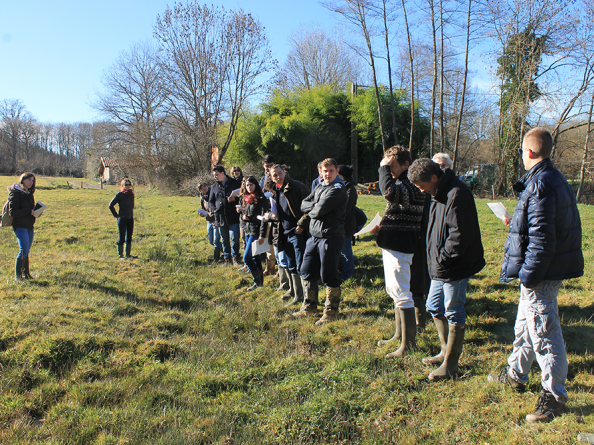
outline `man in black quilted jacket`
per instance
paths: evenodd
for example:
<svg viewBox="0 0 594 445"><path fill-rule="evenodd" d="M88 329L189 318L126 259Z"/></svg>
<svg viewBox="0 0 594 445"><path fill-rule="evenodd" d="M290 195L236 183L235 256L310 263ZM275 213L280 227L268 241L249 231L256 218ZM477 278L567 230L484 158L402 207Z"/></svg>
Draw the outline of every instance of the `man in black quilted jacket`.
<svg viewBox="0 0 594 445"><path fill-rule="evenodd" d="M558 312L557 295L563 279L583 276L584 261L581 246L581 222L574 193L561 173L554 168L550 156L553 146L553 139L548 130L538 127L526 132L520 152L527 173L514 186L514 190L521 194L511 221L509 233L504 250L504 258L501 271L501 281L506 283L516 278L520 280L520 298L515 326L515 338L508 364L499 374L489 374L489 381L497 381L511 386L518 391L523 391L528 381L531 366L535 358L540 367L542 390L535 410L526 416L527 422L549 422L564 412L568 397L565 387L568 365Z"/></svg>
<svg viewBox="0 0 594 445"><path fill-rule="evenodd" d="M307 241L301 269L301 275L305 284L304 301L300 310L292 315L296 317L318 314L318 278L326 285L326 298L323 317L315 323L319 326L337 319L341 294L341 277L339 269L339 263L345 235L344 226L347 201L347 194L344 182L338 174L338 163L333 159L329 158L322 161L322 173L323 181L301 202L301 210L304 214L308 214L310 219L309 229L311 236Z"/></svg>

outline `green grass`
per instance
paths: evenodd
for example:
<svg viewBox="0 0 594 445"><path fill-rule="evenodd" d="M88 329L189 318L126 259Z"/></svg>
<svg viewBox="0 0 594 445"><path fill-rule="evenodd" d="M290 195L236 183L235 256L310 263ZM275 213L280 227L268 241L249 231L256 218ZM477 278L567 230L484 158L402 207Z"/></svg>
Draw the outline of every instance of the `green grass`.
<svg viewBox="0 0 594 445"><path fill-rule="evenodd" d="M120 262L116 254L117 226L107 207L116 190L68 189L64 179L39 178L36 198L49 207L37 224L31 259L32 282L18 283L12 279L17 244L12 229L0 230L0 444L141 444L432 443L575 443L578 432L594 432L594 365L593 280L593 207L581 206L586 276L565 282L558 298L569 359L569 413L547 425L527 425L522 418L533 409L540 389L538 367L535 363L526 394L486 382L486 374L504 365L511 348L518 293L517 283L502 285L497 280L507 230L491 213L483 200L477 201L487 265L469 284L467 341L460 365L465 377L455 382L429 383L425 376L432 370L421 363L421 357L438 352L438 343L433 325L418 336L419 350L398 362L383 357L390 349L376 347L376 341L393 333L393 304L385 292L380 252L372 236L361 239L354 248L357 261L355 276L344 285L341 320L319 329L309 320L291 320L270 277L263 289L246 294L249 278L231 267L211 265L204 220L196 216L197 198L164 196L153 190L138 188L133 251L140 259ZM359 204L370 217L385 207L381 197L360 196ZM15 178L0 177L0 187L13 183ZM504 202L511 211L515 202Z"/></svg>

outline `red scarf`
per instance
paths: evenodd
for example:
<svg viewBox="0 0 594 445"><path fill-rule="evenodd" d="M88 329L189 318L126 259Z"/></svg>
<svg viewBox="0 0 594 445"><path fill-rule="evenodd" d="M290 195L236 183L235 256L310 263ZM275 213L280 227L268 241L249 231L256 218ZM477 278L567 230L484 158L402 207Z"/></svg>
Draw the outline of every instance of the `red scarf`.
<svg viewBox="0 0 594 445"><path fill-rule="evenodd" d="M252 204L255 200L255 194L252 193L252 194L245 195L243 199L246 204Z"/></svg>
<svg viewBox="0 0 594 445"><path fill-rule="evenodd" d="M129 197L134 197L134 193L132 189L130 189L126 190L125 188L121 188L121 192L126 194Z"/></svg>

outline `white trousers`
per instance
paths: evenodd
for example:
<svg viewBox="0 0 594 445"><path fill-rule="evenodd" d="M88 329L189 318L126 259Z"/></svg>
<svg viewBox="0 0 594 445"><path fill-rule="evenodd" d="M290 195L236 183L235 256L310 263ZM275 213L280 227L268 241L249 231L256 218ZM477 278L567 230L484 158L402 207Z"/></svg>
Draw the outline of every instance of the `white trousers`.
<svg viewBox="0 0 594 445"><path fill-rule="evenodd" d="M402 309L414 308L414 302L410 290L411 270L410 270L413 257L413 254L407 254L396 251L386 249L382 249L382 256L384 268L386 291L395 302L395 307Z"/></svg>
<svg viewBox="0 0 594 445"><path fill-rule="evenodd" d="M544 389L552 394L558 402L566 403L568 397L565 388L568 366L565 347L558 312L557 296L561 281L543 281L533 288L520 287L521 293L515 326L515 338L512 352L508 360L510 376L517 381L527 383L531 366L535 358L541 370L541 384Z"/></svg>

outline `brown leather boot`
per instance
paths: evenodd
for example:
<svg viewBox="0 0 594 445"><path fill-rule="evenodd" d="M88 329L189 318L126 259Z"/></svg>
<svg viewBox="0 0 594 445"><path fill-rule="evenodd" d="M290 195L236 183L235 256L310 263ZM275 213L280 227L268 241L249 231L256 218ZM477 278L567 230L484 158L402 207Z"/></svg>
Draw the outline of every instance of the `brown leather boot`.
<svg viewBox="0 0 594 445"><path fill-rule="evenodd" d="M310 281L302 280L302 283L304 291L304 300L302 305L299 311L292 314L294 317L299 318L311 315L319 315L318 304L318 296L319 290L317 281Z"/></svg>
<svg viewBox="0 0 594 445"><path fill-rule="evenodd" d="M315 323L316 326L322 326L327 323L337 320L339 315L339 306L341 294L341 288L339 287L334 288L328 287L326 289L326 298L324 310L322 318Z"/></svg>

